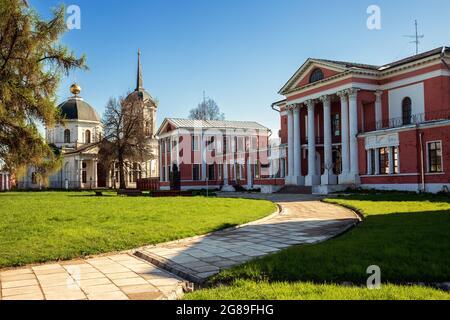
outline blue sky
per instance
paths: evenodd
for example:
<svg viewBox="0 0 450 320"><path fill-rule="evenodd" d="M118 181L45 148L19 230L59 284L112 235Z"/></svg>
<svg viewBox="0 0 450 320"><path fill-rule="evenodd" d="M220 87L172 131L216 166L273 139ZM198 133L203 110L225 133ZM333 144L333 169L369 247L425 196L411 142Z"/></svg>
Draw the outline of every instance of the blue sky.
<svg viewBox="0 0 450 320"><path fill-rule="evenodd" d="M337 1L327 0L306 1L298 0L96 0L30 0L31 4L45 17L49 17L51 8L61 3L78 5L81 9L81 30L71 30L64 36L63 41L78 54L86 53L90 70L86 72L77 72L64 79L58 94L61 100L69 96L68 86L76 80L83 88L82 96L101 114L109 97L122 95L135 88L137 49L141 48L145 88L159 101L158 124L166 117L187 117L190 110L202 100L203 91L216 101L229 120L254 120L276 131L279 127L279 116L269 108L271 103L282 98L276 93L308 57L315 57L375 64L384 64L414 54L414 47L404 35L414 33L413 21L418 18L420 31L426 35L421 44L421 51L450 44L448 25L450 14L450 0L411 1L401 0L341 0ZM381 7L382 29L374 32L366 28L367 7L374 4Z"/></svg>

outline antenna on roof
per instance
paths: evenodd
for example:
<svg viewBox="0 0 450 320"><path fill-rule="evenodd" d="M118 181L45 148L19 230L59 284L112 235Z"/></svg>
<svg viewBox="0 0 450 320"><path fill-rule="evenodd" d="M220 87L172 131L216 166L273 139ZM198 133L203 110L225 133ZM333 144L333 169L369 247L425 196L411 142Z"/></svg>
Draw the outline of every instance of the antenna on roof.
<svg viewBox="0 0 450 320"><path fill-rule="evenodd" d="M416 47L416 55L419 54L419 48L420 40L418 39L422 39L426 36L422 35L419 35L418 32L418 23L416 19L415 22L415 35L407 35L403 37L405 37L415 39L409 43L415 43Z"/></svg>

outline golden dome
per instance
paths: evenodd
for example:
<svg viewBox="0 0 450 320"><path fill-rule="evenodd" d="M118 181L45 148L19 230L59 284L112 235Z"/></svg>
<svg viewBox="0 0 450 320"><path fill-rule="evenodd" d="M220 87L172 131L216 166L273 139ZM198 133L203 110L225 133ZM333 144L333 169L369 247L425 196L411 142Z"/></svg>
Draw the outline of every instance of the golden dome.
<svg viewBox="0 0 450 320"><path fill-rule="evenodd" d="M75 95L77 95L81 92L81 88L78 84L74 83L70 88L71 93Z"/></svg>

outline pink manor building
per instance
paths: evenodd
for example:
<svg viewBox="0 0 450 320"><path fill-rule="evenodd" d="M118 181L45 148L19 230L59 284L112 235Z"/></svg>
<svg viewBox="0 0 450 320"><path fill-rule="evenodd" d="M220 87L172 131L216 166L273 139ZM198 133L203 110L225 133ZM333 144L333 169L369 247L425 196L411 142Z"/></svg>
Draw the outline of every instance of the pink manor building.
<svg viewBox="0 0 450 320"><path fill-rule="evenodd" d="M360 187L368 189L380 189L434 192L450 189L450 48L444 47L381 66L317 59L309 59L300 67L279 92L285 99L273 104L272 108L280 113L281 123L280 137L285 156L280 158L286 169L285 186L308 187L312 192L323 194L352 187Z"/></svg>
<svg viewBox="0 0 450 320"><path fill-rule="evenodd" d="M166 190L221 189L225 191L234 191L234 186L240 186L246 189L251 189L258 185L260 178L268 176L267 155L268 140L271 133L269 129L255 122L237 121L226 121L196 120L169 118L164 120L157 133L159 140L159 168L160 176L159 189ZM173 179L174 170L179 172L179 179ZM174 180L178 180L179 185L173 185Z"/></svg>

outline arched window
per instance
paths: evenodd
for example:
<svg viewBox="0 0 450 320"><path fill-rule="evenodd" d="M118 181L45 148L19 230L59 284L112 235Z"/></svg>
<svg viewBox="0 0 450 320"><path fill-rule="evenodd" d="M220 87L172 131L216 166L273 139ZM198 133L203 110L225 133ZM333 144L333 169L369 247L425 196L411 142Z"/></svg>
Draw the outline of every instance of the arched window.
<svg viewBox="0 0 450 320"><path fill-rule="evenodd" d="M91 142L91 134L90 130L86 130L85 133L85 143L90 144Z"/></svg>
<svg viewBox="0 0 450 320"><path fill-rule="evenodd" d="M315 68L311 74L310 79L310 83L318 82L319 81L324 79L324 75L321 69L317 68L316 69Z"/></svg>
<svg viewBox="0 0 450 320"><path fill-rule="evenodd" d="M70 143L71 137L70 138L71 133L70 135L70 130L68 129L67 128L64 132L64 143Z"/></svg>
<svg viewBox="0 0 450 320"><path fill-rule="evenodd" d="M408 97L407 97L403 99L402 104L402 113L403 125L407 125L411 124L412 120L412 102L410 98Z"/></svg>

